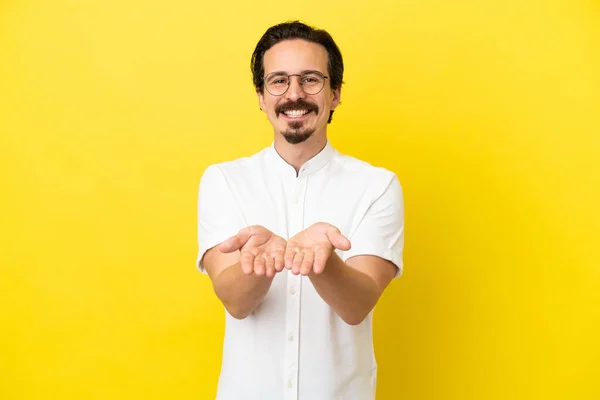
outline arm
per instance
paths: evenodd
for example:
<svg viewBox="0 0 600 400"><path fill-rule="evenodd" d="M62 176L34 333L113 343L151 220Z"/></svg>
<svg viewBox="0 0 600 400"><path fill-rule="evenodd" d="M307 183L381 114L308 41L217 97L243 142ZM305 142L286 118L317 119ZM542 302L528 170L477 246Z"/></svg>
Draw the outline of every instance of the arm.
<svg viewBox="0 0 600 400"><path fill-rule="evenodd" d="M262 226L254 225L243 229L217 246L212 248L205 254L203 264L212 281L215 293L233 317L239 319L246 318L260 303L269 289L275 274L283 269L283 257L286 241Z"/></svg>
<svg viewBox="0 0 600 400"><path fill-rule="evenodd" d="M197 265L200 271L209 275L216 295L224 305L229 314L238 319L244 318L253 312L268 292L274 275L283 269L283 252L285 248L285 240L261 226L245 227L246 222L240 207L231 191L225 174L217 166L210 166L205 172L201 180L198 198L198 249Z"/></svg>
<svg viewBox="0 0 600 400"><path fill-rule="evenodd" d="M347 323L353 325L361 323L377 303L381 295L392 279L401 274L404 236L403 200L399 180L394 176L361 217L360 222L351 235L352 243L335 227L326 223L316 223L289 240L285 258L285 267L294 273L308 276L316 290L325 302ZM342 259L333 249L343 250Z"/></svg>
<svg viewBox="0 0 600 400"><path fill-rule="evenodd" d="M375 256L356 256L351 258L345 263L334 251L329 258L322 273L318 274L312 272L308 275L316 290L326 303L347 323L351 325L356 325L362 322L375 306L384 290L395 276L397 267L391 262Z"/></svg>
<svg viewBox="0 0 600 400"><path fill-rule="evenodd" d="M216 246L209 250L205 255L203 259L203 263L208 274L211 279L215 293L230 314L237 319L241 319L245 318L253 312L260 303L268 291L273 279L266 276L251 275L247 275L242 269L240 261L240 251L236 251L232 253L224 253Z"/></svg>

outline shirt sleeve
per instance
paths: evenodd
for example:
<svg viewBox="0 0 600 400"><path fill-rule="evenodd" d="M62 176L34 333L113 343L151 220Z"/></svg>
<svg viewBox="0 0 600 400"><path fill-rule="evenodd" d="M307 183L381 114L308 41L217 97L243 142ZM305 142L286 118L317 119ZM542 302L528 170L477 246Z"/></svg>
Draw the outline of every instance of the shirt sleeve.
<svg viewBox="0 0 600 400"><path fill-rule="evenodd" d="M374 255L390 261L398 267L395 277L401 276L403 268L404 224L404 204L402 188L397 177L394 173L384 190L372 203L367 209L363 217L350 235L351 249L343 253L342 259L345 261L351 257L359 255Z"/></svg>
<svg viewBox="0 0 600 400"><path fill-rule="evenodd" d="M198 252L196 261L196 265L200 272L207 273L202 263L202 258L206 251L219 244L228 238L238 233L244 226L244 219L242 211L236 202L231 189L225 175L219 166L215 165L210 165L201 177L198 193L198 213L197 218Z"/></svg>

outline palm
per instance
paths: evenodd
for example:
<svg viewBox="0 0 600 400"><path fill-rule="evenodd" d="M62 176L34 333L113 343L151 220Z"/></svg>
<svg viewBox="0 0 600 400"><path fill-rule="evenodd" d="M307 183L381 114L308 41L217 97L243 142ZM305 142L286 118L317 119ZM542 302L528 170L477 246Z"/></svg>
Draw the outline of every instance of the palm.
<svg viewBox="0 0 600 400"><path fill-rule="evenodd" d="M260 276L265 275L268 277L273 277L275 273L283 270L283 256L286 245L286 241L262 226L251 226L240 231L237 235L230 238L221 244L221 250L225 252L231 252L239 249L241 253L240 258L241 269L247 274L255 273Z"/></svg>
<svg viewBox="0 0 600 400"><path fill-rule="evenodd" d="M285 240L282 238L265 229L265 231L255 235L252 235L246 243L241 249L241 257L242 267L245 264L250 264L254 263L256 259L264 259L271 258L278 253L284 254L286 244Z"/></svg>
<svg viewBox="0 0 600 400"><path fill-rule="evenodd" d="M287 242L305 246L311 246L324 243L325 242L329 245L331 245L327 236L327 230L329 229L330 225L322 223L318 223L311 226L307 229L300 232Z"/></svg>
<svg viewBox="0 0 600 400"><path fill-rule="evenodd" d="M350 242L340 232L336 227L326 223L316 223L305 230L292 237L288 242L285 254L285 267L291 270L295 274L307 275L312 272L318 274L323 271L328 260L335 248L346 250L350 249Z"/></svg>

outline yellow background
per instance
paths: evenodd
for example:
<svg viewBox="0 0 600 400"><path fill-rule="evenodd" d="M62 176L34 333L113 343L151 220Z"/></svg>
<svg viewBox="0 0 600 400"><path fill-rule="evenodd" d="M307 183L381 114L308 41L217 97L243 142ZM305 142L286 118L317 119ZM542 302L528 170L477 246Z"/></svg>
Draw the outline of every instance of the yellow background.
<svg viewBox="0 0 600 400"><path fill-rule="evenodd" d="M254 153L271 143L272 131L254 96L249 67L251 51L267 26L295 17L330 31L342 49L346 65L342 101L328 132L338 150L396 171L403 185L406 203L405 273L386 292L375 312L375 343L379 366L378 399L600 399L600 36L600 4L596 1L448 0L356 2L246 2L80 0L1 0L0 5L0 181L1 185L0 318L0 399L213 399L220 363L224 316L207 278L195 270L197 184L208 164Z"/></svg>

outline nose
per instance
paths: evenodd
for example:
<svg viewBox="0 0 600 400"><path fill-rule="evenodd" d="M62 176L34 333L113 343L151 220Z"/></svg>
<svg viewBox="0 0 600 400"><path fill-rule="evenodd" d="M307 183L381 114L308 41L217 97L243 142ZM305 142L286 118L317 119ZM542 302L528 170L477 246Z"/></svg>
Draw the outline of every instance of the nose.
<svg viewBox="0 0 600 400"><path fill-rule="evenodd" d="M296 75L290 76L289 87L286 93L286 98L292 101L294 101L300 98L304 98L305 94L301 86L300 81L300 76Z"/></svg>

